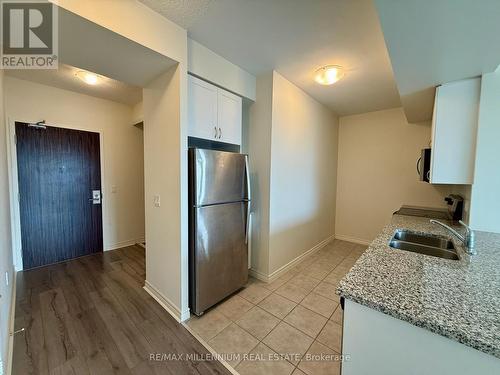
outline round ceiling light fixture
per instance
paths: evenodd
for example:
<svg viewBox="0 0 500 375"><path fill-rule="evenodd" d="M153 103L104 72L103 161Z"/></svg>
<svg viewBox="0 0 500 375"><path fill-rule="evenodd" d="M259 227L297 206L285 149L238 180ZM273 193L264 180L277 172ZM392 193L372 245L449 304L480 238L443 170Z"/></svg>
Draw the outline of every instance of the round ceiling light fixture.
<svg viewBox="0 0 500 375"><path fill-rule="evenodd" d="M76 74L76 76L84 82L90 85L95 85L99 83L99 77L97 74L85 71L78 71Z"/></svg>
<svg viewBox="0 0 500 375"><path fill-rule="evenodd" d="M343 78L345 74L344 68L338 65L327 65L316 70L314 78L316 82L322 85L329 85L333 84Z"/></svg>

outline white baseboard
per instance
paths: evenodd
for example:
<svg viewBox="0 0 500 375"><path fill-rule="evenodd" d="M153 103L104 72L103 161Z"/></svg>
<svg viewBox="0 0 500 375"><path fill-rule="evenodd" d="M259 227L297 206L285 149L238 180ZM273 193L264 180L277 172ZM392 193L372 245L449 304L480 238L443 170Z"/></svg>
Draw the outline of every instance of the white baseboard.
<svg viewBox="0 0 500 375"><path fill-rule="evenodd" d="M182 322L189 319L190 315L189 308L185 311L181 312L177 306L173 303L157 289L146 280L143 289L150 295L178 322Z"/></svg>
<svg viewBox="0 0 500 375"><path fill-rule="evenodd" d="M370 240L362 239L345 235L335 234L335 239L337 239L345 241L367 246L371 244L372 240Z"/></svg>
<svg viewBox="0 0 500 375"><path fill-rule="evenodd" d="M284 274L303 261L327 245L336 237L332 235L297 257L270 274L271 275L266 275L256 270L252 269L250 271L250 275L262 281L267 282L271 282L277 279Z"/></svg>
<svg viewBox="0 0 500 375"><path fill-rule="evenodd" d="M108 245L106 245L104 251L108 251L117 249L125 247L132 246L138 243L144 242L144 238L140 238L138 239L134 239L123 241Z"/></svg>
<svg viewBox="0 0 500 375"><path fill-rule="evenodd" d="M266 282L270 282L268 276L254 269L249 269L249 275L259 280L268 283Z"/></svg>

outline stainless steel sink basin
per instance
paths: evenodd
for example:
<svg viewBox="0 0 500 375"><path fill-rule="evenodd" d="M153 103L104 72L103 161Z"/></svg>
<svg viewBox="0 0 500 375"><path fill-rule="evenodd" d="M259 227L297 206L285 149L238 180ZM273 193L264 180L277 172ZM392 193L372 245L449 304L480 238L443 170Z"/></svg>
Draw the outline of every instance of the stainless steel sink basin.
<svg viewBox="0 0 500 375"><path fill-rule="evenodd" d="M430 234L425 234L404 230L397 230L394 235L389 244L390 247L398 249L446 259L457 260L459 259L455 248L452 242L447 238Z"/></svg>
<svg viewBox="0 0 500 375"><path fill-rule="evenodd" d="M454 249L453 242L446 238L440 236L429 234L423 234L415 232L404 230L399 230L395 232L393 239L408 242L444 249Z"/></svg>

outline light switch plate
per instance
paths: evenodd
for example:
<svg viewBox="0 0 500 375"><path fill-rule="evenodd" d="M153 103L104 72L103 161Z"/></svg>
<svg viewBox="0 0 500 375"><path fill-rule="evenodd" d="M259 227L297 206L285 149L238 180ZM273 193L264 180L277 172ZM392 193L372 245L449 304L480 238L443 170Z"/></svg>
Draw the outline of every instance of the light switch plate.
<svg viewBox="0 0 500 375"><path fill-rule="evenodd" d="M160 207L161 205L161 200L160 195L155 195L154 198L154 206L156 207Z"/></svg>

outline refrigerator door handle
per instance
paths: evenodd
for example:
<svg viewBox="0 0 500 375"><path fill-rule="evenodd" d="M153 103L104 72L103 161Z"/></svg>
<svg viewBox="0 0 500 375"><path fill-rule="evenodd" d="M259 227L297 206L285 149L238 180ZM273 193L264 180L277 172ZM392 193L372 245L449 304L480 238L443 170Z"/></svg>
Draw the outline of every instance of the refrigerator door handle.
<svg viewBox="0 0 500 375"><path fill-rule="evenodd" d="M251 192L250 179L250 175L249 162L248 155L245 155L245 161L246 175L247 193L247 197L248 201L251 201Z"/></svg>
<svg viewBox="0 0 500 375"><path fill-rule="evenodd" d="M251 215L250 208L250 201L248 201L247 204L247 209L246 222L245 239L245 244L248 244L249 237L250 223L250 213Z"/></svg>
<svg viewBox="0 0 500 375"><path fill-rule="evenodd" d="M247 205L246 226L245 239L245 243L248 244L249 233L250 229L250 224L251 202L251 194L250 177L249 162L248 155L245 155L246 180L247 190L247 198L248 200Z"/></svg>

